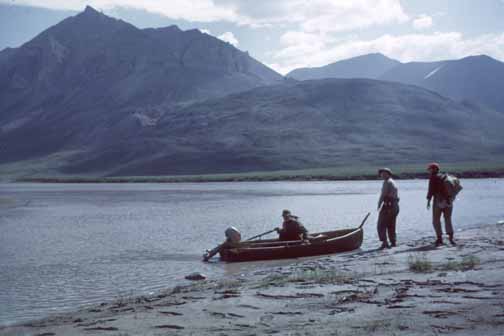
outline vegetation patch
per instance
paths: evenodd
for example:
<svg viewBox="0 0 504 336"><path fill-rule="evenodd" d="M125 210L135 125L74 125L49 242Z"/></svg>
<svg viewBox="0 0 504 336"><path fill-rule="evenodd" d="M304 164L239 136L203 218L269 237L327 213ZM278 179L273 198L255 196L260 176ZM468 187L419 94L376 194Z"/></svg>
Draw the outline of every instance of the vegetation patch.
<svg viewBox="0 0 504 336"><path fill-rule="evenodd" d="M299 271L294 273L291 278L293 282L307 282L324 283L339 284L348 283L352 281L353 277L347 274L341 273L334 270L330 270L317 268L316 269Z"/></svg>
<svg viewBox="0 0 504 336"><path fill-rule="evenodd" d="M1 197L0 198L0 206L5 205L11 205L15 203L15 200L11 198Z"/></svg>
<svg viewBox="0 0 504 336"><path fill-rule="evenodd" d="M378 179L376 172L379 167L372 165L367 166L347 164L343 167L332 167L294 170L264 171L241 173L232 173L193 175L142 176L123 176L119 177L109 176L74 176L59 174L53 175L27 172L21 176L17 176L16 181L21 182L64 183L164 183L191 182L223 182L274 181L347 180L374 180ZM504 176L504 162L499 161L494 163L447 163L443 164L444 169L462 178L481 178L500 177ZM408 164L404 165L393 165L395 177L399 179L428 178L424 164ZM0 177L5 174L3 168L7 165L0 165Z"/></svg>
<svg viewBox="0 0 504 336"><path fill-rule="evenodd" d="M440 265L439 269L441 270L450 271L464 271L473 269L477 267L480 263L480 261L478 257L474 256L467 256L462 259L463 260L455 261L450 261L446 263Z"/></svg>
<svg viewBox="0 0 504 336"><path fill-rule="evenodd" d="M219 280L216 285L216 289L225 289L238 288L242 285L243 281L238 279L221 279L223 280Z"/></svg>
<svg viewBox="0 0 504 336"><path fill-rule="evenodd" d="M260 281L256 287L257 288L272 286L281 286L290 283L300 282L303 283L332 284L339 284L350 283L355 278L350 275L342 273L335 270L330 270L319 268L307 270L299 270L291 274L275 274L267 276Z"/></svg>
<svg viewBox="0 0 504 336"><path fill-rule="evenodd" d="M409 269L414 272L421 273L431 272L433 268L432 261L428 260L426 256L410 256L409 255L408 260Z"/></svg>

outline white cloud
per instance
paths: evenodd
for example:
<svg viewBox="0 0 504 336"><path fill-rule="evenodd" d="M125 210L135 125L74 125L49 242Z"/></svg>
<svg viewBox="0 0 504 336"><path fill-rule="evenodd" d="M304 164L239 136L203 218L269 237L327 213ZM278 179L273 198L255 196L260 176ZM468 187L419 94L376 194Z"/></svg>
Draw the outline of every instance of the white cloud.
<svg viewBox="0 0 504 336"><path fill-rule="evenodd" d="M236 47L238 46L239 42L232 32L226 32L222 34L217 37L222 40L231 44Z"/></svg>
<svg viewBox="0 0 504 336"><path fill-rule="evenodd" d="M264 63L264 64L278 73L284 75L288 73L292 70L294 69L303 67L303 64L300 64L296 66L292 66L291 64L285 66L281 64L277 63Z"/></svg>
<svg viewBox="0 0 504 336"><path fill-rule="evenodd" d="M231 32L226 32L222 34L217 36L213 34L210 30L206 29L199 29L201 32L218 38L233 45L233 46L238 47L239 43L239 42L235 35Z"/></svg>
<svg viewBox="0 0 504 336"><path fill-rule="evenodd" d="M63 9L81 11L88 5L92 6L98 10L107 10L116 7L122 7L146 10L150 12L161 14L173 19L204 22L225 21L236 22L240 19L232 7L228 6L216 6L213 0L171 0L167 1L155 0L144 0L140 1L136 0L17 0L15 4L56 9ZM9 0L0 0L0 3L13 3Z"/></svg>
<svg viewBox="0 0 504 336"><path fill-rule="evenodd" d="M206 29L198 29L201 30L199 31L208 35L213 35L210 30Z"/></svg>
<svg viewBox="0 0 504 336"><path fill-rule="evenodd" d="M242 19L241 24L246 24L262 26L294 24L299 26L301 30L308 32L338 32L384 24L405 22L409 20L401 5L399 0L282 0L268 1L232 0L216 0L228 4L232 4Z"/></svg>
<svg viewBox="0 0 504 336"><path fill-rule="evenodd" d="M433 23L433 21L432 17L424 14L423 14L414 19L412 23L415 30L420 30L426 29L432 27Z"/></svg>
<svg viewBox="0 0 504 336"><path fill-rule="evenodd" d="M335 32L346 31L378 25L406 22L409 18L403 10L399 1L391 0L380 0L376 1L360 0L349 1L314 0L310 1L299 1L298 4L297 12L302 13L301 26L304 31L309 32Z"/></svg>
<svg viewBox="0 0 504 336"><path fill-rule="evenodd" d="M154 0L18 0L15 3L33 6L60 9L82 10L86 5L90 5L98 9L105 10L115 7L127 7L146 10L152 12L162 14L170 18L192 21L207 22L223 21L256 27L261 26L280 26L288 24L298 25L303 31L314 32L344 31L376 25L408 21L408 17L403 10L399 0L264 0L260 1L240 0L172 0L166 1ZM11 3L11 0L0 0L0 3Z"/></svg>
<svg viewBox="0 0 504 336"><path fill-rule="evenodd" d="M315 34L310 35L302 33L288 32L282 36L283 48L271 55L274 60L272 67L284 74L295 68L321 66L340 60L368 53L380 52L388 56L404 62L413 61L429 61L447 59L454 59L472 55L485 54L498 59L504 59L504 33L483 35L472 38L465 38L462 33L458 32L423 34L391 35L387 34L371 40L360 40L353 37L343 40L335 41L323 36Z"/></svg>

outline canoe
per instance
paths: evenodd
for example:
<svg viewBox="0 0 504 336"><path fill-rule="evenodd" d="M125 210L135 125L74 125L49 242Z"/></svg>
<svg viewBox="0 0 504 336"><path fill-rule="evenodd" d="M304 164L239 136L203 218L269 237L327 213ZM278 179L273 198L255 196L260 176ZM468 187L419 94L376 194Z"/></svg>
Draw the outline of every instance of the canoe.
<svg viewBox="0 0 504 336"><path fill-rule="evenodd" d="M295 258L329 254L351 251L357 249L361 246L363 239L363 230L362 225L358 228L330 231L317 233L309 235L312 237L306 242L301 240L289 241L281 241L274 239L242 242L237 246L230 248L223 248L219 251L221 260L228 262L236 262L266 260Z"/></svg>

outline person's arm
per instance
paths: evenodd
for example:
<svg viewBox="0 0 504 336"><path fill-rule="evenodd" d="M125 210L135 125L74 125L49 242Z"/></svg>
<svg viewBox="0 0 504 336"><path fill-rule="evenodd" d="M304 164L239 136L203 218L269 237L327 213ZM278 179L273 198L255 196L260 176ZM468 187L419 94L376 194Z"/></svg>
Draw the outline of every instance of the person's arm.
<svg viewBox="0 0 504 336"><path fill-rule="evenodd" d="M430 202L434 194L435 190L435 177L433 176L432 175L429 179L429 183L427 196L427 200Z"/></svg>
<svg viewBox="0 0 504 336"><path fill-rule="evenodd" d="M279 234L283 234L281 233L285 232L286 228L285 227L285 223L286 222L282 223L282 227L279 227L275 228L275 231Z"/></svg>
<svg viewBox="0 0 504 336"><path fill-rule="evenodd" d="M431 176L429 179L429 183L427 197L427 209L430 209L431 201L432 198L434 194L435 185L434 176Z"/></svg>
<svg viewBox="0 0 504 336"><path fill-rule="evenodd" d="M389 197L394 200L399 200L398 193L398 188L396 183L394 180L390 180L390 186L389 193Z"/></svg>
<svg viewBox="0 0 504 336"><path fill-rule="evenodd" d="M388 186L386 182L388 181L384 181L382 185L381 193L378 202L377 209L379 210L381 206L388 191Z"/></svg>
<svg viewBox="0 0 504 336"><path fill-rule="evenodd" d="M207 261L219 252L224 245L226 243L222 243L213 249L206 252L203 256L203 261L207 262Z"/></svg>
<svg viewBox="0 0 504 336"><path fill-rule="evenodd" d="M300 236L302 240L307 240L308 238L308 232L304 226L300 222L299 224L299 229L301 233Z"/></svg>

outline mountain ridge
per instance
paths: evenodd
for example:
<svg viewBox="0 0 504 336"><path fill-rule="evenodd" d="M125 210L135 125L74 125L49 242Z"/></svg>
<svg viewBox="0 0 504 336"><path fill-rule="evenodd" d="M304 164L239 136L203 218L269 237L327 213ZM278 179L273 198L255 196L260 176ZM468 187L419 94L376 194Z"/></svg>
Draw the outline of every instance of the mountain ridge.
<svg viewBox="0 0 504 336"><path fill-rule="evenodd" d="M473 55L454 60L446 60L430 62L400 62L379 54L389 60L386 67L373 61L377 54L367 54L329 64L318 68L302 68L291 71L287 76L298 80L330 78L348 78L348 71L352 73L354 77L375 79L398 82L423 87L459 101L469 100L504 113L504 97L501 93L504 89L504 63L487 55ZM352 64L357 64L356 69L354 69Z"/></svg>
<svg viewBox="0 0 504 336"><path fill-rule="evenodd" d="M459 101L470 100L494 109L500 112L504 112L504 98L501 93L504 89L504 63L485 55L474 55L455 60L448 60L436 62L416 62L404 63L393 68L381 76L379 79L395 81L420 86L440 93L441 94Z"/></svg>
<svg viewBox="0 0 504 336"><path fill-rule="evenodd" d="M504 151L504 140L497 125L504 120L504 116L489 110L478 110L473 106L465 106L426 89L398 83L364 79L325 79L256 88L252 90L193 104L171 114L166 115L141 138L147 139L140 147L136 140L132 140L82 155L63 171L68 174L92 173L107 170L109 176L162 175L220 173L329 167L339 167L348 165L405 164L420 163L434 160L462 162L473 160L488 160ZM105 169L101 165L107 157L112 164ZM134 161L129 155L136 152Z"/></svg>
<svg viewBox="0 0 504 336"><path fill-rule="evenodd" d="M286 76L287 77L299 80L320 79L327 78L365 78L376 79L384 73L395 66L400 63L380 53L371 53L343 60L319 67L307 68L302 68L296 69L288 73Z"/></svg>

